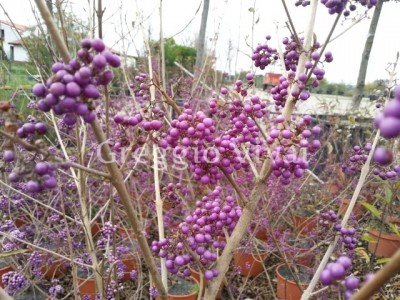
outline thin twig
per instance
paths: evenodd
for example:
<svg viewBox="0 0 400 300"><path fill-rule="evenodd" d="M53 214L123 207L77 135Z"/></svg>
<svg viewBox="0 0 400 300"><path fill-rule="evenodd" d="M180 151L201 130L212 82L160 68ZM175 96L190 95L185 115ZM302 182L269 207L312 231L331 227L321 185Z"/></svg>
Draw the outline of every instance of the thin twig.
<svg viewBox="0 0 400 300"><path fill-rule="evenodd" d="M17 144L21 145L28 150L37 152L39 154L43 155L48 158L50 155L53 160L61 164L66 164L74 168L79 169L91 174L104 177L105 178L110 178L110 174L106 173L93 169L89 168L73 162L67 161L55 156L51 156L48 152L34 145L29 143L24 140L17 137L6 132L2 130L0 130L0 134L9 140Z"/></svg>

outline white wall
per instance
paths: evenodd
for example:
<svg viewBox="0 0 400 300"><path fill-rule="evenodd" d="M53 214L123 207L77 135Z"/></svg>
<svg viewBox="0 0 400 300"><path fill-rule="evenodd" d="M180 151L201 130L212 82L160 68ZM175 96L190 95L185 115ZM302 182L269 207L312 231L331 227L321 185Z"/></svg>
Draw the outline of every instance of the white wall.
<svg viewBox="0 0 400 300"><path fill-rule="evenodd" d="M10 47L9 42L12 42L16 40L20 40L20 38L15 29L6 24L0 23L0 29L4 29L4 38L3 47L6 54L9 59L10 59ZM19 61L28 61L28 55L26 51L21 47L23 46L18 46L14 45L14 60Z"/></svg>
<svg viewBox="0 0 400 300"><path fill-rule="evenodd" d="M27 51L21 46L14 46L14 61L16 61L27 62L29 58L28 55Z"/></svg>

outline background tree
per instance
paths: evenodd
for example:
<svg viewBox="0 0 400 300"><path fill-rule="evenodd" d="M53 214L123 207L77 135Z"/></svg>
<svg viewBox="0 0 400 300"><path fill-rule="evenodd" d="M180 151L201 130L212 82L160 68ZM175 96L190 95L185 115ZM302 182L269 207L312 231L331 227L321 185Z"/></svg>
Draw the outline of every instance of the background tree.
<svg viewBox="0 0 400 300"><path fill-rule="evenodd" d="M364 48L362 56L356 85L352 99L352 106L353 110L359 108L363 95L364 91L366 74L367 72L370 55L372 48L382 8L385 1L380 0L374 10L373 16L371 21L367 38L365 42Z"/></svg>
<svg viewBox="0 0 400 300"><path fill-rule="evenodd" d="M201 22L199 34L197 41L196 49L197 49L195 68L195 80L199 77L205 54L205 36L207 23L210 0L204 0L203 5L203 9Z"/></svg>

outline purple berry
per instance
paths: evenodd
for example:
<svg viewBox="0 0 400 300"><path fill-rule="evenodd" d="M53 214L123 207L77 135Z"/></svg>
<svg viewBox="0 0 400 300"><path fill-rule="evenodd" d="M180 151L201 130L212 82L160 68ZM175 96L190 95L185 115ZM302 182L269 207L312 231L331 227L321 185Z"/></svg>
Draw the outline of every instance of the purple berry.
<svg viewBox="0 0 400 300"><path fill-rule="evenodd" d="M330 270L331 274L334 279L341 279L345 274L345 268L339 263L333 263L330 268Z"/></svg>
<svg viewBox="0 0 400 300"><path fill-rule="evenodd" d="M32 92L35 96L40 97L44 97L46 93L46 88L43 84L39 83L38 83L34 85L32 89Z"/></svg>
<svg viewBox="0 0 400 300"><path fill-rule="evenodd" d="M94 99L98 99L100 97L100 93L95 85L91 84L89 84L84 88L83 93L86 97Z"/></svg>
<svg viewBox="0 0 400 300"><path fill-rule="evenodd" d="M5 150L3 154L3 158L5 162L11 162L15 160L15 153L11 150Z"/></svg>
<svg viewBox="0 0 400 300"><path fill-rule="evenodd" d="M320 277L320 282L324 285L328 286L329 285L333 282L333 280L330 270L325 269L325 270L322 271Z"/></svg>
<svg viewBox="0 0 400 300"><path fill-rule="evenodd" d="M48 129L46 124L41 122L39 122L35 124L35 129L38 134L46 134Z"/></svg>
<svg viewBox="0 0 400 300"><path fill-rule="evenodd" d="M382 137L389 139L394 138L400 135L400 118L390 117L386 117L381 120L379 124L379 128L381 132Z"/></svg>
<svg viewBox="0 0 400 300"><path fill-rule="evenodd" d="M358 288L359 284L359 279L357 277L353 276L349 276L345 281L345 285L346 289L352 291Z"/></svg>
<svg viewBox="0 0 400 300"><path fill-rule="evenodd" d="M49 169L48 166L48 164L44 162L40 162L36 164L35 169L36 174L37 174L41 176L47 173Z"/></svg>
<svg viewBox="0 0 400 300"><path fill-rule="evenodd" d="M378 164L383 165L387 165L391 163L393 159L393 155L391 151L383 147L377 147L375 151L373 157L374 161Z"/></svg>
<svg viewBox="0 0 400 300"><path fill-rule="evenodd" d="M53 95L57 97L63 95L65 91L65 85L59 82L55 82L51 84L49 90Z"/></svg>
<svg viewBox="0 0 400 300"><path fill-rule="evenodd" d="M81 92L81 88L80 87L76 82L72 81L72 82L67 83L65 87L65 93L66 95L71 97L75 97L79 96Z"/></svg>
<svg viewBox="0 0 400 300"><path fill-rule="evenodd" d="M105 46L104 42L100 39L93 39L91 42L91 47L98 52L103 52L101 51L105 50Z"/></svg>
<svg viewBox="0 0 400 300"><path fill-rule="evenodd" d="M36 181L31 180L26 183L26 189L28 192L32 192L32 193L40 191L40 186L38 182Z"/></svg>

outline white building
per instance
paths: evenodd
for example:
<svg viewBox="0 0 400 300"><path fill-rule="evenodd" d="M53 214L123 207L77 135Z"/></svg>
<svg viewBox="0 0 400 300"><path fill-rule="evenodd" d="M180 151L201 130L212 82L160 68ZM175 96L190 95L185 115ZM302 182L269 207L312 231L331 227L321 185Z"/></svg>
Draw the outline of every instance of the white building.
<svg viewBox="0 0 400 300"><path fill-rule="evenodd" d="M19 34L23 34L28 28L28 27L21 25L16 24L12 24L7 21L0 20L0 58L5 59L4 55L6 55L7 59L11 61L22 62L27 62L29 58L27 51L23 47Z"/></svg>

